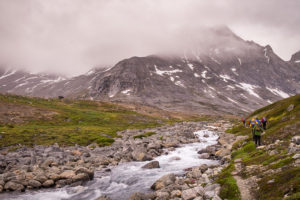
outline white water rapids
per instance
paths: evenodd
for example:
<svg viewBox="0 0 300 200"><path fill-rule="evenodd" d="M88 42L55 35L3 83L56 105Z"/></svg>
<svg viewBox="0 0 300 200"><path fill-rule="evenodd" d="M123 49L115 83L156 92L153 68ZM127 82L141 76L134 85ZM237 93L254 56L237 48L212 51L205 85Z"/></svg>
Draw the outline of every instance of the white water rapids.
<svg viewBox="0 0 300 200"><path fill-rule="evenodd" d="M0 199L15 200L79 200L83 199L88 200L94 200L102 195L106 195L115 200L128 199L131 194L135 192L150 192L150 188L153 183L162 176L169 173L182 174L184 169L205 164L214 164L219 161L215 161L206 159L199 159L197 152L200 150L212 145L217 144L218 134L212 131L206 130L201 130L194 133L199 137L201 142L198 143L186 144L167 154L169 155L162 155L155 158L160 164L160 168L152 169L143 169L142 166L150 161L140 162L133 162L123 163L111 169L111 172L101 173L96 171L94 180L89 182L85 186L69 187L68 186L58 189L47 189L36 191L26 191L26 193L4 193L0 194Z"/></svg>

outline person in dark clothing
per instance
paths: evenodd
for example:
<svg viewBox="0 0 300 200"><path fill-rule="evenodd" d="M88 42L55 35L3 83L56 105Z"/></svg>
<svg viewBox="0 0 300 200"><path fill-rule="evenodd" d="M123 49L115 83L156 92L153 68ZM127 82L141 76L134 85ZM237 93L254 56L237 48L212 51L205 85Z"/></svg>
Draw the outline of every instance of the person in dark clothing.
<svg viewBox="0 0 300 200"><path fill-rule="evenodd" d="M253 129L254 136L254 140L256 147L257 147L261 145L261 135L263 131L263 130L260 124L256 124Z"/></svg>
<svg viewBox="0 0 300 200"><path fill-rule="evenodd" d="M262 126L263 124L263 129L266 130L266 127L267 121L266 117L263 117L261 120Z"/></svg>
<svg viewBox="0 0 300 200"><path fill-rule="evenodd" d="M242 119L243 126L246 127L246 121L244 117Z"/></svg>

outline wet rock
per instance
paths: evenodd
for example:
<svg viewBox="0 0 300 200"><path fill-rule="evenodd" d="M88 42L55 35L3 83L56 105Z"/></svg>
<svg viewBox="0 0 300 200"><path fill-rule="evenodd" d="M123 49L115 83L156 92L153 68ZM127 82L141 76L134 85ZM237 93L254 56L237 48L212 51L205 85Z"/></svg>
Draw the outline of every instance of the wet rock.
<svg viewBox="0 0 300 200"><path fill-rule="evenodd" d="M75 176L75 172L71 170L67 170L63 172L59 175L60 179L71 179Z"/></svg>
<svg viewBox="0 0 300 200"><path fill-rule="evenodd" d="M37 188L41 187L42 184L38 181L36 180L29 180L28 182L28 186L31 186L33 188Z"/></svg>
<svg viewBox="0 0 300 200"><path fill-rule="evenodd" d="M72 177L72 180L73 182L84 181L90 180L90 178L88 174L84 173L78 173L80 174L76 174L76 175Z"/></svg>
<svg viewBox="0 0 300 200"><path fill-rule="evenodd" d="M137 151L136 151L132 152L132 154L133 160L138 161L143 161L152 160L153 158L145 153L143 152Z"/></svg>
<svg viewBox="0 0 300 200"><path fill-rule="evenodd" d="M84 168L83 167L78 169L75 171L75 173L76 175L82 173L84 173L88 175L91 180L93 179L94 175L94 171L92 170L88 170L90 169Z"/></svg>
<svg viewBox="0 0 300 200"><path fill-rule="evenodd" d="M45 188L50 187L54 185L54 181L52 180L46 180L43 184L42 183L43 187L47 187Z"/></svg>
<svg viewBox="0 0 300 200"><path fill-rule="evenodd" d="M106 196L102 196L96 199L97 200L110 200L112 199Z"/></svg>
<svg viewBox="0 0 300 200"><path fill-rule="evenodd" d="M174 190L172 191L171 192L171 198L180 197L181 197L182 192L179 190Z"/></svg>
<svg viewBox="0 0 300 200"><path fill-rule="evenodd" d="M159 162L157 161L152 161L148 163L141 167L147 169L160 168Z"/></svg>
<svg viewBox="0 0 300 200"><path fill-rule="evenodd" d="M150 193L144 194L146 193L142 193L136 192L138 193L133 193L129 198L128 200L153 200L155 199L155 195L154 193Z"/></svg>
<svg viewBox="0 0 300 200"><path fill-rule="evenodd" d="M198 158L201 159L209 159L210 155L209 153L203 153L199 155Z"/></svg>
<svg viewBox="0 0 300 200"><path fill-rule="evenodd" d="M13 181L10 181L6 183L4 187L6 189L4 190L18 191L22 191L24 190L24 186L23 185Z"/></svg>
<svg viewBox="0 0 300 200"><path fill-rule="evenodd" d="M156 190L162 189L163 188L175 182L176 178L176 176L172 173L170 174L165 175L156 181L151 187L151 189Z"/></svg>

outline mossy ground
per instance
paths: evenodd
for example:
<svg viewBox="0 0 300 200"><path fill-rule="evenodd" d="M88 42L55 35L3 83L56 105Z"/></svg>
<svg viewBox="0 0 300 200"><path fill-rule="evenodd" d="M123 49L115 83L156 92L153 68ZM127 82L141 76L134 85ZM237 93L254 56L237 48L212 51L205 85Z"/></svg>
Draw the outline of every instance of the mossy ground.
<svg viewBox="0 0 300 200"><path fill-rule="evenodd" d="M134 139L148 137L156 134L156 132L147 132L143 134L136 135L133 137Z"/></svg>
<svg viewBox="0 0 300 200"><path fill-rule="evenodd" d="M116 104L103 102L66 100L32 98L10 95L0 95L0 103L2 106L9 105L14 108L20 108L19 112L10 113L9 109L3 113L2 118L7 118L8 122L4 122L0 123L0 134L2 138L0 140L0 147L4 147L14 145L25 145L29 146L38 145L50 145L57 142L61 145L75 145L73 144L86 145L96 143L100 145L109 145L114 141L113 137L122 137L115 134L119 131L127 129L139 129L155 127L168 123L173 123L180 120L171 118L167 118L154 117L132 111ZM31 112L30 107L35 112L31 115L21 115L22 112ZM48 112L52 113L51 117L39 117ZM16 117L21 118L21 122L13 122ZM26 110L22 110L25 106Z"/></svg>
<svg viewBox="0 0 300 200"><path fill-rule="evenodd" d="M251 129L242 126L241 122L226 132L238 135L249 135L248 139L240 142L233 145L232 161L239 158L242 159L243 170L241 175L245 178L249 178L251 176L257 176L260 180L258 183L258 189L255 193L255 198L264 200L266 199L277 200L286 198L289 199L299 199L300 185L300 167L293 164L295 160L292 158L293 154L288 154L288 148L291 138L296 135L300 135L300 94L278 102L277 102L256 111L246 118L249 119L256 117L261 118L265 115L269 122L264 135L262 135L262 144L267 145L274 144L277 140L281 141L272 148L268 150L264 149L257 149L252 140ZM272 173L266 173L266 175L259 171L254 174L247 174L245 171L246 166L259 165L263 166L266 170ZM232 195L224 195L223 198L232 199ZM227 185L222 185L222 189L230 186L231 182ZM269 154L273 149L276 153L274 154ZM294 108L292 110L288 111L289 106ZM275 171L279 169L279 173Z"/></svg>

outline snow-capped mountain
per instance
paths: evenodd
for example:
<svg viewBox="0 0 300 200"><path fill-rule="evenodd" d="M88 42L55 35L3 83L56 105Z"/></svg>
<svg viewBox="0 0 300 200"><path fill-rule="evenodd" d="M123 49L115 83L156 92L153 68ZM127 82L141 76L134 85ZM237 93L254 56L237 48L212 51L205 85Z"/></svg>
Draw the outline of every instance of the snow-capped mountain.
<svg viewBox="0 0 300 200"><path fill-rule="evenodd" d="M48 97L55 97L59 95L68 96L75 98L93 99L143 103L170 110L179 110L188 112L207 113L241 113L248 112L278 100L300 92L300 78L299 73L300 56L299 52L293 55L291 61L285 62L275 54L270 46L261 46L253 42L245 41L237 36L226 27L209 30L207 34L212 38L218 38L207 43L203 40L193 47L182 50L182 53L169 55L155 55L144 57L133 57L121 61L111 68L107 69L95 69L83 75L63 80L45 78L31 84L28 80L36 80L30 77L23 79L19 75L17 80L16 72L9 71L0 73L0 92L8 92L26 95Z"/></svg>

